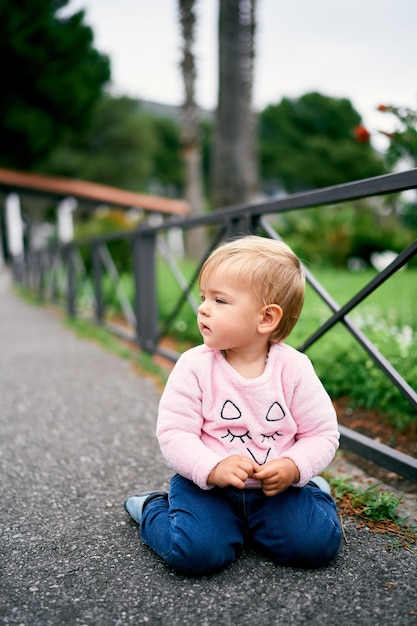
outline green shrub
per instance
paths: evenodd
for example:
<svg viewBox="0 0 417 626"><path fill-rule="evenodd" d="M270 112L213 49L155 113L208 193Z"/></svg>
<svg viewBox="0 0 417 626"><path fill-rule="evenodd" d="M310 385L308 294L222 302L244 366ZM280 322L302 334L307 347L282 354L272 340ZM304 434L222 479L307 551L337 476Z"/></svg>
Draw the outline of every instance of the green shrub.
<svg viewBox="0 0 417 626"><path fill-rule="evenodd" d="M365 488L355 487L350 479L338 476L338 477L329 478L333 493L337 501L349 496L352 509L359 515L375 522L389 520L397 521L399 519L397 510L402 498L397 498L394 493L382 490L378 484L373 484Z"/></svg>

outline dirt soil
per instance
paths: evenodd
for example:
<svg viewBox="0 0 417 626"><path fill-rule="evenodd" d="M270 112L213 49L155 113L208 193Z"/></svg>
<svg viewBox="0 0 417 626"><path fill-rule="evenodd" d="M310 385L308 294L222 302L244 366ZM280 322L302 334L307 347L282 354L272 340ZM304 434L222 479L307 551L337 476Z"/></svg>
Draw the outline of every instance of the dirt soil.
<svg viewBox="0 0 417 626"><path fill-rule="evenodd" d="M417 457L417 421L401 433L392 426L386 417L377 411L355 407L351 408L349 398L345 397L334 401L339 423L349 428L413 457ZM373 463L364 459L353 453L345 451L344 456L357 466L369 474L392 486L405 492L417 494L417 484L406 481L394 473L384 469Z"/></svg>
<svg viewBox="0 0 417 626"><path fill-rule="evenodd" d="M408 455L417 457L417 421L409 427L403 432L400 432L393 427L385 416L377 411L359 408L351 408L349 398L342 398L333 402L338 416L339 423L354 430L392 447Z"/></svg>

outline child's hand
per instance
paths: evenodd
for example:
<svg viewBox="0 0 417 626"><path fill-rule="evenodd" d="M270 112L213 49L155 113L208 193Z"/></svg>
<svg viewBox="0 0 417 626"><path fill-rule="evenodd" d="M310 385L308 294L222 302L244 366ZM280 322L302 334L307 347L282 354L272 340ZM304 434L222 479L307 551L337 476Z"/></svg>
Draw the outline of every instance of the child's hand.
<svg viewBox="0 0 417 626"><path fill-rule="evenodd" d="M253 476L256 469L260 467L250 459L246 457L238 455L231 455L219 463L210 473L207 479L207 484L222 487L233 486L243 490L244 486L244 483L248 478Z"/></svg>
<svg viewBox="0 0 417 626"><path fill-rule="evenodd" d="M282 458L269 461L253 473L253 478L260 480L262 484L262 489L265 495L269 496L273 496L283 491L292 484L298 482L300 478L298 467L296 465L290 458Z"/></svg>

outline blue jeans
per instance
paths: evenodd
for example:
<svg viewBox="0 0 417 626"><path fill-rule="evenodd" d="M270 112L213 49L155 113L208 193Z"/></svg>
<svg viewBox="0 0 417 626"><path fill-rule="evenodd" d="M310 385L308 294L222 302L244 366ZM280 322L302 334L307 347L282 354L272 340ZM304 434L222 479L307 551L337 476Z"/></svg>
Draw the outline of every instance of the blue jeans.
<svg viewBox="0 0 417 626"><path fill-rule="evenodd" d="M341 540L341 530L333 498L315 486L309 485L302 488L289 488L276 496L266 497L260 489L241 490L231 487L222 489L202 490L193 483L177 474L171 480L169 497L152 500L145 508L141 522L140 531L143 542L150 547L175 571L185 576L201 576L214 574L233 562L245 545L252 545L278 565L313 568L326 566L337 555Z"/></svg>

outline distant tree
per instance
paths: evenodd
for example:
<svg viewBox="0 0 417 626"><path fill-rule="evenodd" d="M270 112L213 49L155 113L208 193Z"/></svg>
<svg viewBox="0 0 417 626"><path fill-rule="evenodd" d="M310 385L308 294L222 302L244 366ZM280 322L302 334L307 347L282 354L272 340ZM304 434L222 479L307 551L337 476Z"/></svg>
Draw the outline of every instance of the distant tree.
<svg viewBox="0 0 417 626"><path fill-rule="evenodd" d="M279 104L269 106L260 113L260 140L261 176L265 186L278 187L288 192L293 192L343 183L354 180L379 175L387 172L383 162L363 135L358 136L361 119L348 99L337 99L313 92L304 95L298 99L283 98Z"/></svg>
<svg viewBox="0 0 417 626"><path fill-rule="evenodd" d="M60 17L60 12L67 4L69 0L21 0L17 2L2 0L0 4L0 57L2 64L0 75L0 163L4 166L29 169L38 167L51 151L68 133L83 132L88 128L93 108L110 76L109 58L93 48L93 31L83 23L84 12L80 11L69 17Z"/></svg>
<svg viewBox="0 0 417 626"><path fill-rule="evenodd" d="M185 195L191 206L191 210L194 215L202 212L203 204L202 174L200 132L200 114L195 95L195 87L196 69L193 49L195 38L196 12L196 0L179 0L179 9L183 46L183 53L181 65L184 89L184 99L182 107L182 119L181 130L182 152L186 168L185 187Z"/></svg>
<svg viewBox="0 0 417 626"><path fill-rule="evenodd" d="M389 145L385 157L387 163L389 168L394 168L400 164L409 167L417 167L417 111L408 107L380 104L378 109L381 113L393 115L395 122L395 129L391 132L380 130L379 132L386 136L389 140ZM402 199L400 213L403 224L417 232L417 198L416 191L414 191L414 199L410 200Z"/></svg>
<svg viewBox="0 0 417 626"><path fill-rule="evenodd" d="M45 163L44 170L49 173L84 179L134 190L143 190L152 175L153 165L153 155L156 149L156 139L154 129L148 115L140 115L137 102L126 97L114 98L105 95L96 105L90 129L81 135L74 134L66 141L61 142Z"/></svg>
<svg viewBox="0 0 417 626"><path fill-rule="evenodd" d="M378 106L378 110L385 114L390 114L394 117L397 128L391 132L379 131L389 139L389 145L386 156L388 164L393 167L401 161L405 161L413 167L417 167L417 111L408 107L403 107L382 104Z"/></svg>
<svg viewBox="0 0 417 626"><path fill-rule="evenodd" d="M91 128L81 136L73 135L70 140L61 143L45 163L43 168L45 172L89 180L131 190L178 195L182 192L184 181L184 171L180 150L180 130L178 122L170 118L156 116L142 111L137 101L126 97L115 98L105 95L95 107Z"/></svg>
<svg viewBox="0 0 417 626"><path fill-rule="evenodd" d="M164 117L148 116L149 123L152 123L156 142L155 149L152 156L153 162L151 178L159 187L158 193L162 193L169 196L184 196L184 192L186 183L186 175L184 163L182 156L182 147L180 123L172 118ZM149 186L147 191L153 191Z"/></svg>
<svg viewBox="0 0 417 626"><path fill-rule="evenodd" d="M204 206L203 183L200 125L200 113L195 96L195 88L196 68L193 48L195 39L196 13L196 0L179 0L179 10L183 47L183 53L181 65L184 89L184 99L182 107L182 117L181 132L182 152L185 168L185 198L189 203L192 216L202 214ZM201 250L204 245L203 232L194 229L187 232L186 243L188 256L195 257L201 254Z"/></svg>
<svg viewBox="0 0 417 626"><path fill-rule="evenodd" d="M218 103L215 121L212 179L212 202L214 209L250 200L257 186L257 172L255 154L255 117L252 107L252 96L254 53L255 14L256 0L222 0L219 4L219 84Z"/></svg>

